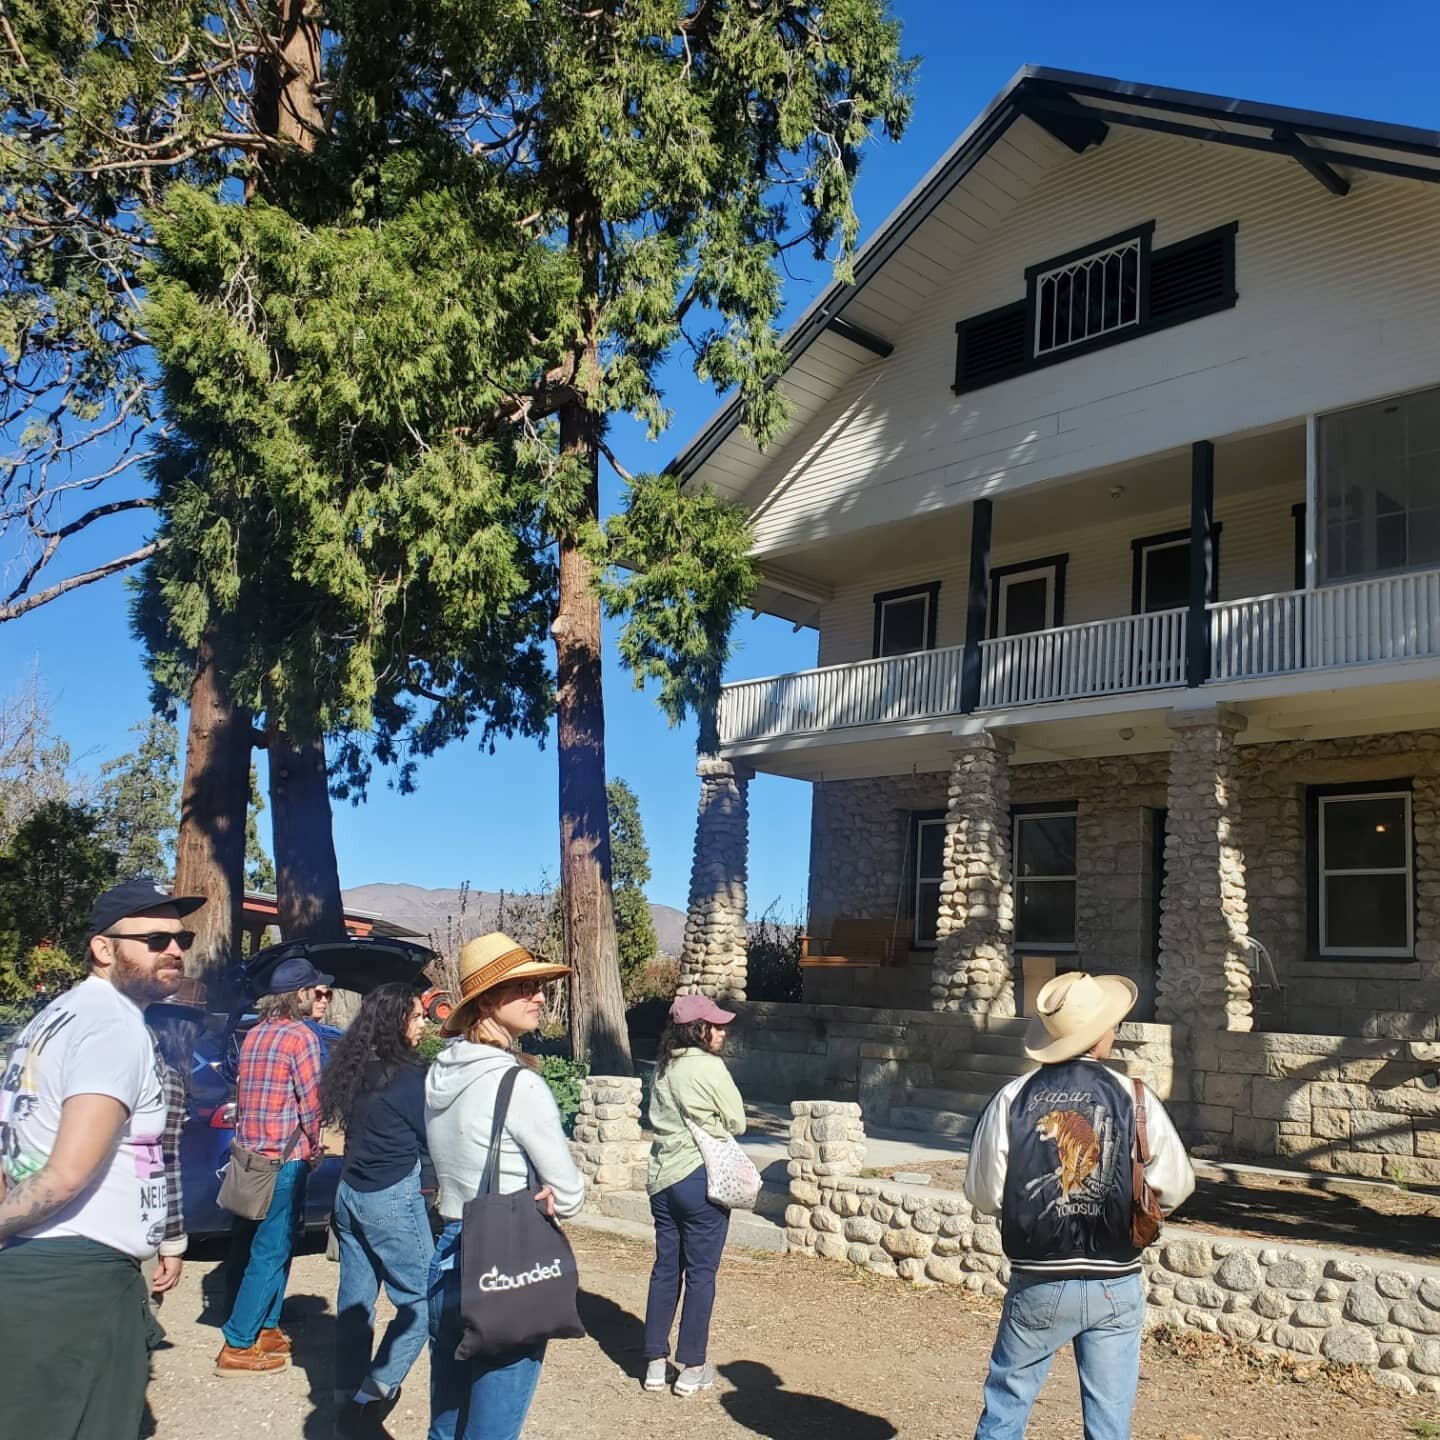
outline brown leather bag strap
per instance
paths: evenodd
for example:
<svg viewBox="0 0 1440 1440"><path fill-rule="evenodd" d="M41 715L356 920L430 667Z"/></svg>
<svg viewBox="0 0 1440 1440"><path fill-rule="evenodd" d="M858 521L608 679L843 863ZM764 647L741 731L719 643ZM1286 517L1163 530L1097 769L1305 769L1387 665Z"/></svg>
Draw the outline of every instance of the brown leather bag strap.
<svg viewBox="0 0 1440 1440"><path fill-rule="evenodd" d="M1132 1082L1136 1113L1136 1135L1139 1158L1142 1165L1148 1165L1151 1157L1148 1139L1148 1124L1144 1083L1136 1077Z"/></svg>

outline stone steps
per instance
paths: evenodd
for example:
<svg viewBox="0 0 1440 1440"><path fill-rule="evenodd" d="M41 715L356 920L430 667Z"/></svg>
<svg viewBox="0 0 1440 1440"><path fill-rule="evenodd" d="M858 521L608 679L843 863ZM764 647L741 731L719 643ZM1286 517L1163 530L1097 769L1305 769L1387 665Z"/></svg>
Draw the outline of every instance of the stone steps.
<svg viewBox="0 0 1440 1440"><path fill-rule="evenodd" d="M991 1050L976 1050L965 1057L964 1071L969 1072L985 1072L996 1076L998 1083L1004 1083L1007 1079L1033 1070L1037 1067L1007 1035L1004 1039L1004 1047ZM952 1072L938 1072L943 1074Z"/></svg>
<svg viewBox="0 0 1440 1440"><path fill-rule="evenodd" d="M725 1247L784 1253L786 1245L783 1217L787 1197L786 1192L764 1187L755 1211L733 1211ZM612 1191L600 1195L594 1207L600 1219L620 1222L653 1235L653 1222L648 1195L642 1191ZM584 1224L587 1217L583 1212L567 1224Z"/></svg>

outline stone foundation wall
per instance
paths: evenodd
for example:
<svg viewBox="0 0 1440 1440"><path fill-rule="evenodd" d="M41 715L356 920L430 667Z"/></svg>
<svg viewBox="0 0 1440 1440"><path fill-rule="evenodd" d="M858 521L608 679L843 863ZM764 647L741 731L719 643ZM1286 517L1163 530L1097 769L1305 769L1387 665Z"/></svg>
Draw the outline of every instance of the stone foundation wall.
<svg viewBox="0 0 1440 1440"><path fill-rule="evenodd" d="M1176 1115L1190 1142L1224 1158L1277 1158L1282 1165L1369 1178L1386 1178L1420 1185L1440 1185L1440 1043L1312 1035L1208 1032L1190 1035L1192 1106Z"/></svg>
<svg viewBox="0 0 1440 1440"><path fill-rule="evenodd" d="M1372 1368L1379 1384L1403 1394L1440 1394L1440 1270L1307 1249L1302 1251L1265 1246L1246 1240L1220 1241L1172 1226L1143 1256L1148 1301L1146 1323L1218 1333L1265 1350ZM1004 1294L1010 1274L996 1221L971 1207L961 1193L861 1178L852 1158L821 1172L810 1157L817 1127L833 1123L853 1146L858 1120L853 1108L798 1101L792 1106L790 1202L785 1212L787 1248L796 1254L849 1263L878 1275L905 1279L918 1286L953 1285L997 1299Z"/></svg>

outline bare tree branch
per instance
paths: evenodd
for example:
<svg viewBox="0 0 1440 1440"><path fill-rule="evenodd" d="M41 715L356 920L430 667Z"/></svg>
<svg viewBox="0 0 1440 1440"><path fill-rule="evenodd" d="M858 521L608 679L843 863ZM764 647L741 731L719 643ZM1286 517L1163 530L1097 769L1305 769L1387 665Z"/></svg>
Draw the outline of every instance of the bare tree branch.
<svg viewBox="0 0 1440 1440"><path fill-rule="evenodd" d="M137 550L67 579L47 589L12 603L0 605L0 623L17 618L63 594L138 565L164 549L166 542L157 540L146 545Z"/></svg>

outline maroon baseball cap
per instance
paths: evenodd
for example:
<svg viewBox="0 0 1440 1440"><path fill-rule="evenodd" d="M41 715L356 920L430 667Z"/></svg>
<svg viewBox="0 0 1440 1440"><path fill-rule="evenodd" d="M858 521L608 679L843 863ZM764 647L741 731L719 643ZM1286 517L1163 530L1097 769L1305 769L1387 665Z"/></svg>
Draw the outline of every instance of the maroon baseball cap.
<svg viewBox="0 0 1440 1440"><path fill-rule="evenodd" d="M735 1013L720 1008L710 997L703 994L689 994L677 997L672 1004L669 1014L672 1021L679 1024L706 1022L717 1025L726 1025L735 1018Z"/></svg>

